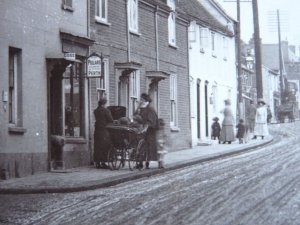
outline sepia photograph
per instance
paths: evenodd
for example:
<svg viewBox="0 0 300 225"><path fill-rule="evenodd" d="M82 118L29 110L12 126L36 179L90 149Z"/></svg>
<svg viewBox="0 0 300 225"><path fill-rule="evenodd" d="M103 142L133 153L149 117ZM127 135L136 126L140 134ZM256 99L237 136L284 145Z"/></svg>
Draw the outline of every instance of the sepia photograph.
<svg viewBox="0 0 300 225"><path fill-rule="evenodd" d="M300 0L22 0L0 0L0 225L216 225L300 225L300 28Z"/></svg>

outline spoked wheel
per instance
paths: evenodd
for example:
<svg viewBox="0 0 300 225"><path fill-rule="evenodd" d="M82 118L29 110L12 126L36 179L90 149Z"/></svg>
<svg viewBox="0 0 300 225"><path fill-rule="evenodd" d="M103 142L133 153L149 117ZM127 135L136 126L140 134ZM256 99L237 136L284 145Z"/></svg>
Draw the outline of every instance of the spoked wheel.
<svg viewBox="0 0 300 225"><path fill-rule="evenodd" d="M122 163L124 158L123 155L123 151L115 148L113 147L109 150L108 155L108 164L111 170L118 170L120 167Z"/></svg>
<svg viewBox="0 0 300 225"><path fill-rule="evenodd" d="M145 141L143 139L139 141L137 147L132 149L132 151L129 155L129 166L130 170L137 169L141 170L142 168L143 167L139 164L147 160L145 149Z"/></svg>
<svg viewBox="0 0 300 225"><path fill-rule="evenodd" d="M138 164L138 160L136 148L129 148L131 149L127 149L127 157L129 168L131 171L137 168Z"/></svg>

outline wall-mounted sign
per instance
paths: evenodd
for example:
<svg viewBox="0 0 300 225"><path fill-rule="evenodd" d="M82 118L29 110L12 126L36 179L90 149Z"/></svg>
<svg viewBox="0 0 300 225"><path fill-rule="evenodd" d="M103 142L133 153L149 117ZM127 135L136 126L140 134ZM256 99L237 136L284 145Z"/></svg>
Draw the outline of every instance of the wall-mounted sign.
<svg viewBox="0 0 300 225"><path fill-rule="evenodd" d="M75 53L71 53L67 52L68 53L64 53L64 57L66 60L70 60L75 61L76 57L76 54Z"/></svg>
<svg viewBox="0 0 300 225"><path fill-rule="evenodd" d="M95 55L96 56L90 56L87 60L87 76L90 77L97 77L101 76L101 59L100 57Z"/></svg>

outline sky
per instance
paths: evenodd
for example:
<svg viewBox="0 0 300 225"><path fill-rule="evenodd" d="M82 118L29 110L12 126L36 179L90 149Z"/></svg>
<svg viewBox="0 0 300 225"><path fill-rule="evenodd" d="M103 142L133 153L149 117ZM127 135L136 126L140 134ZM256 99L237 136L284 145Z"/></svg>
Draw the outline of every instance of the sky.
<svg viewBox="0 0 300 225"><path fill-rule="evenodd" d="M279 10L281 29L281 41L286 40L290 45L294 45L299 46L300 44L300 0L257 0L258 3L259 17L260 37L262 38L262 44L271 44L278 43L277 14L277 10ZM241 30L241 37L243 41L247 43L253 35L253 26L252 5L251 1L247 0L240 0ZM230 0L216 0L223 8L232 18L236 19L237 4L231 0L228 2ZM248 2L242 2L244 1L250 1Z"/></svg>

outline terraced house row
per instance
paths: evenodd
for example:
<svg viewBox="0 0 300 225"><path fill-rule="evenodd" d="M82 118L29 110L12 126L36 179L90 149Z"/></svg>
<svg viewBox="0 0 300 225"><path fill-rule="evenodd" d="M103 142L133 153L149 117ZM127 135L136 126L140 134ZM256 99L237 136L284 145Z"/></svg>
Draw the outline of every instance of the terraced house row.
<svg viewBox="0 0 300 225"><path fill-rule="evenodd" d="M0 80L0 88L2 96L0 104L0 166L2 177L20 177L43 171L91 165L93 161L94 110L99 99L105 95L108 99L108 106L126 106L126 117L132 117L141 93L148 92L153 100L151 104L165 123L166 144L169 151L189 148L207 140L210 136L210 126L212 118L219 115L224 99L230 98L235 106L237 93L236 81L234 21L212 0L54 0L50 1L26 0L21 2L16 0L3 0L0 4L1 29L0 44ZM93 67L95 57L101 61L100 66ZM58 147L60 141L64 143L62 148Z"/></svg>

